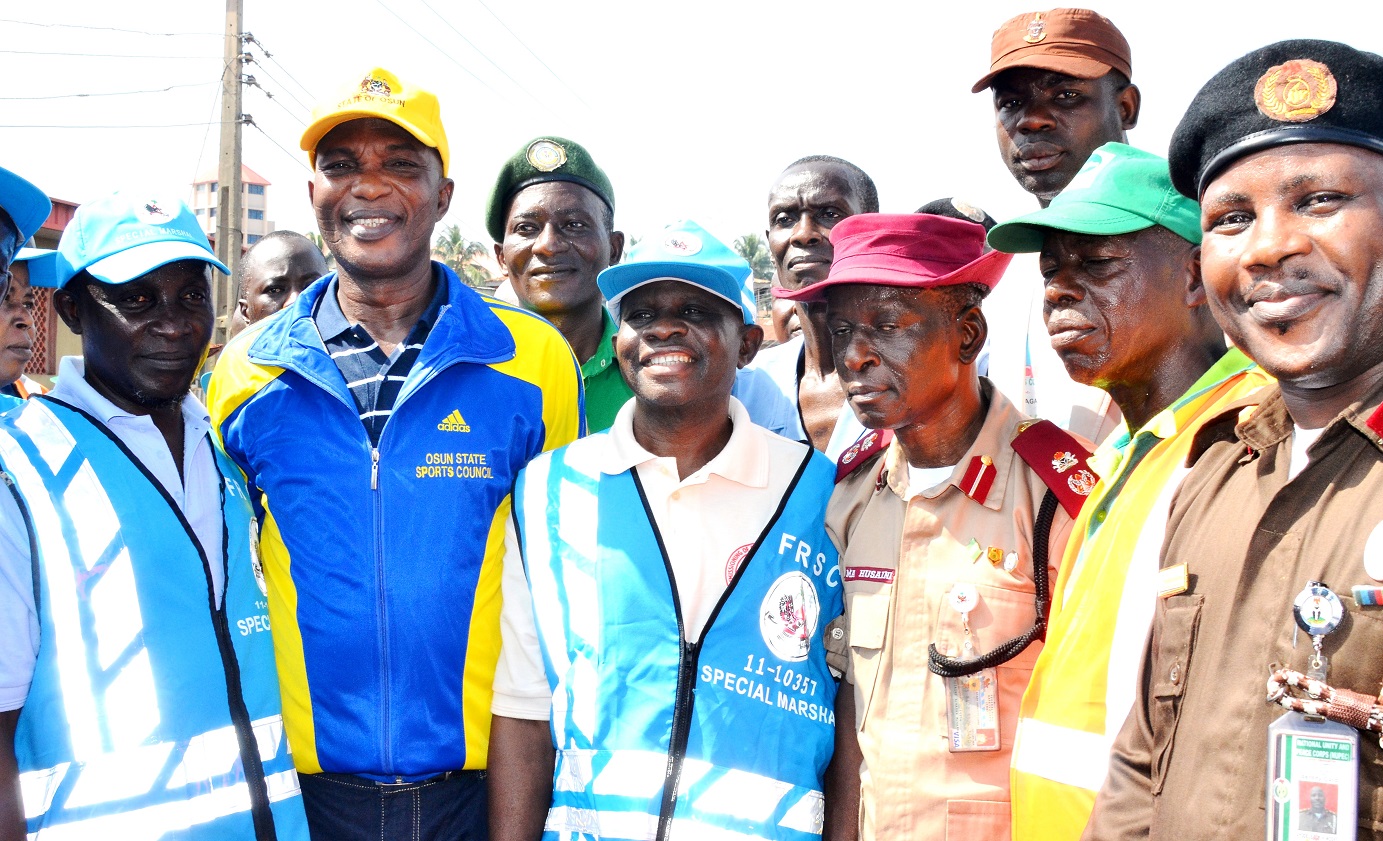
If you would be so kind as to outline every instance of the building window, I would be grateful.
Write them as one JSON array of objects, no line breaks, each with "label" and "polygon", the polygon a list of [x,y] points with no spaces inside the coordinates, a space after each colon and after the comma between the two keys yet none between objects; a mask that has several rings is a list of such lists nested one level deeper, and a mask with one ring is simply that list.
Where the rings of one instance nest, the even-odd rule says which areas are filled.
[{"label": "building window", "polygon": [[217,193],[219,185],[218,182],[211,182],[209,189],[211,193]]},{"label": "building window", "polygon": [[252,234],[247,236],[247,244],[252,246],[261,240],[263,238],[259,235]]},{"label": "building window", "polygon": [[210,207],[208,210],[208,218],[215,218],[217,214],[217,207]]},{"label": "building window", "polygon": [[264,185],[253,184],[246,185],[248,193],[252,195],[265,195],[265,190]]},{"label": "building window", "polygon": [[257,209],[247,209],[248,219],[255,220],[264,220],[264,211]]}]

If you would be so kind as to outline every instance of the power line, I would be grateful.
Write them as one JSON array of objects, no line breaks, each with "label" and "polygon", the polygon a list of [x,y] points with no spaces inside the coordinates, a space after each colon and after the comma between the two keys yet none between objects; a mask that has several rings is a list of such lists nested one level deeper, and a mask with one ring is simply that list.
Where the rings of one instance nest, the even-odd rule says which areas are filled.
[{"label": "power line", "polygon": [[478,83],[498,96],[497,92],[487,83],[463,65],[450,53],[439,46],[410,24],[400,15],[380,0],[374,0],[379,6],[399,20],[407,28],[435,49]]},{"label": "power line", "polygon": [[14,19],[0,19],[0,22],[47,28],[65,28],[115,32],[165,37],[190,36],[203,36],[220,37],[223,33],[203,32],[154,32],[142,30],[60,23],[44,23]]},{"label": "power line", "polygon": [[576,90],[559,75],[535,52],[482,0],[476,0],[514,39],[521,46],[536,60],[560,83],[565,87],[588,109],[592,108]]},{"label": "power line", "polygon": [[243,118],[245,123],[255,128],[272,144],[285,154],[291,158],[301,167],[309,172],[313,171],[301,160],[301,154],[295,154],[290,151],[279,143],[247,115]]},{"label": "power line", "polygon": [[220,124],[225,121],[213,121],[209,122],[201,122],[170,124],[142,125],[55,125],[5,125],[3,129],[138,129],[153,129],[195,127]]},{"label": "power line", "polygon": [[0,100],[9,101],[29,101],[114,96],[149,94],[168,92],[175,89],[206,86],[215,83],[211,82],[200,82],[174,85],[159,89],[85,93],[79,93],[33,96],[20,96],[14,97],[0,96]]},{"label": "power line", "polygon": [[437,17],[463,41],[497,70],[527,95],[534,99],[538,99],[529,90],[515,79],[444,17],[426,0],[418,0]]},{"label": "power line", "polygon": [[86,58],[91,57],[141,59],[208,59],[213,57],[206,55],[127,54],[113,54],[78,52],[35,51],[15,50],[0,50],[4,54],[80,57]]},{"label": "power line", "polygon": [[[309,98],[315,101],[317,97],[292,75],[288,68],[278,61],[270,51],[251,33],[245,33],[241,39],[246,43],[251,43],[260,48],[266,58],[272,62]],[[259,66],[263,66],[262,61]]]},{"label": "power line", "polygon": [[310,114],[311,108],[299,99],[280,81],[267,70],[262,62],[258,61],[255,57],[248,53],[242,57],[245,62],[257,64],[265,75],[306,112]]},{"label": "power line", "polygon": [[[218,87],[213,93],[210,113],[208,119],[217,111],[221,87],[232,63],[228,60],[223,60],[223,68],[216,83]],[[194,184],[201,175],[200,168],[201,160],[206,148],[210,127],[214,123],[208,122],[201,142],[192,180]]]},{"label": "power line", "polygon": [[306,128],[307,124],[296,114],[285,106],[272,92],[260,85],[253,75],[244,76],[244,84],[248,86],[257,88],[265,95],[267,99],[275,104],[291,117],[295,121]]}]

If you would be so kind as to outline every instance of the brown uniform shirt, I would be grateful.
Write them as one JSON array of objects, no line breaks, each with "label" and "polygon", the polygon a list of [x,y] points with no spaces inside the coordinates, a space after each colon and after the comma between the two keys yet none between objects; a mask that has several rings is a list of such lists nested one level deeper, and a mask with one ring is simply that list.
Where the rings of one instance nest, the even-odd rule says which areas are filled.
[{"label": "brown uniform shirt", "polygon": [[[1032,547],[1034,516],[1047,488],[1010,447],[1010,441],[1024,416],[986,380],[981,380],[991,405],[975,443],[954,469],[951,480],[907,499],[908,468],[898,441],[840,482],[828,508],[826,528],[841,552],[850,650],[847,675],[854,685],[858,736],[864,759],[861,796],[861,839],[912,839],[1007,839],[1009,832],[1009,760],[1021,699],[1041,644],[1035,643],[997,670],[1000,751],[950,753],[945,681],[928,670],[928,645],[934,642],[943,654],[960,657],[963,634],[961,616],[950,604],[949,593],[957,582],[972,582],[980,598],[968,618],[976,653],[983,653],[1031,628],[1035,617]],[[959,486],[972,457],[988,455],[998,472],[982,504],[964,494]],[[1059,506],[1049,539],[1049,583],[1054,581],[1072,523]],[[1017,567],[1006,572],[1001,558],[1016,552]],[[997,564],[988,560],[991,546],[1001,554]]]},{"label": "brown uniform shirt", "polygon": [[[1352,584],[1377,583],[1365,570],[1366,552],[1383,553],[1383,440],[1369,422],[1383,396],[1383,388],[1334,419],[1309,451],[1310,463],[1288,483],[1292,423],[1275,385],[1261,393],[1263,402],[1253,417],[1234,430],[1235,411],[1202,429],[1200,446],[1209,446],[1184,483],[1172,510],[1161,566],[1187,565],[1189,588],[1158,602],[1135,705],[1114,746],[1109,774],[1084,837],[1088,839],[1143,838],[1161,839],[1262,838],[1265,830],[1265,784],[1268,725],[1284,711],[1265,702],[1267,678],[1273,663],[1306,672],[1312,641],[1294,625],[1293,601],[1310,580],[1322,581],[1342,599],[1346,618],[1324,641],[1331,685],[1373,695],[1383,679],[1383,608],[1359,608],[1349,596]],[[1375,736],[1362,733],[1359,790],[1359,838],[1383,838],[1383,753]]]}]

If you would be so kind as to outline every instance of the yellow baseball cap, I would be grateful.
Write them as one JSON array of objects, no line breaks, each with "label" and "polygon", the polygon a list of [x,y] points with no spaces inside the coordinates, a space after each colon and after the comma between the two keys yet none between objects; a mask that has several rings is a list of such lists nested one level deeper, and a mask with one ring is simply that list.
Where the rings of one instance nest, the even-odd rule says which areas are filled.
[{"label": "yellow baseball cap", "polygon": [[401,80],[398,76],[382,68],[375,68],[314,107],[310,123],[301,137],[300,148],[308,152],[311,165],[315,168],[315,150],[322,138],[338,125],[355,119],[380,118],[399,125],[424,144],[437,150],[441,157],[444,177],[449,171],[449,149],[441,119],[439,102],[434,94]]}]

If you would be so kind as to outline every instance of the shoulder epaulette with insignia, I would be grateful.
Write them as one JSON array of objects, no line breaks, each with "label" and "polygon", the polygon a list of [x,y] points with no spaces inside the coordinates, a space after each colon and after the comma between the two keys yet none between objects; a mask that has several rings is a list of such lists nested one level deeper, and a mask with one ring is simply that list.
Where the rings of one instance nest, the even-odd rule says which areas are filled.
[{"label": "shoulder epaulette with insignia", "polygon": [[1087,461],[1091,454],[1079,441],[1050,421],[1042,420],[1029,420],[1020,424],[1011,443],[1014,450],[1056,496],[1061,505],[1072,518],[1077,517],[1084,502],[1097,483],[1097,477],[1089,468]]},{"label": "shoulder epaulette with insignia", "polygon": [[843,452],[837,462],[836,483],[840,482],[866,462],[874,455],[888,447],[894,436],[892,430],[868,430],[857,441]]}]

